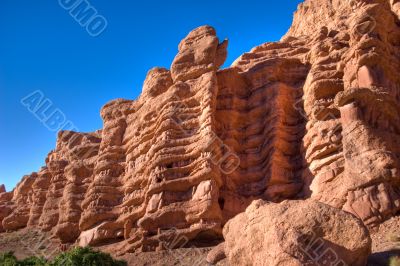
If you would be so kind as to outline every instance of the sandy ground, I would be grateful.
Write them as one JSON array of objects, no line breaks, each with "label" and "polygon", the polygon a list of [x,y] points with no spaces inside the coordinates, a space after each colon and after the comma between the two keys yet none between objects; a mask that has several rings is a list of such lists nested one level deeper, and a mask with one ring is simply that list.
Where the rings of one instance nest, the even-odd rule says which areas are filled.
[{"label": "sandy ground", "polygon": [[[50,234],[32,230],[24,229],[17,232],[4,233],[0,234],[0,252],[14,251],[14,254],[20,259],[34,255],[52,258],[62,251],[65,247],[61,246],[56,240],[51,238]],[[189,266],[200,266],[207,265],[206,260],[207,253],[212,247],[193,248],[186,248],[171,250],[133,254],[128,254],[116,258],[126,260],[128,265],[139,266],[172,266],[176,265]],[[370,234],[373,241],[372,250],[373,254],[370,257],[368,266],[389,266],[389,257],[400,256],[400,216],[387,221]],[[218,265],[224,266],[228,265],[226,260]],[[98,248],[107,251],[107,246]]]},{"label": "sandy ground", "polygon": [[[52,239],[50,234],[34,230],[24,229],[16,232],[4,233],[0,234],[0,253],[3,252],[13,251],[15,256],[20,259],[21,259],[31,256],[39,256],[48,258],[52,258],[61,252],[65,247],[61,245],[58,241]],[[116,254],[110,254],[119,259],[122,259],[128,262],[128,265],[141,266],[170,266],[174,265],[193,266],[200,266],[207,265],[206,261],[206,257],[211,248],[183,248],[181,249],[170,250],[132,254],[127,254],[121,257],[114,256]],[[109,247],[105,246],[96,249],[107,251]]]}]

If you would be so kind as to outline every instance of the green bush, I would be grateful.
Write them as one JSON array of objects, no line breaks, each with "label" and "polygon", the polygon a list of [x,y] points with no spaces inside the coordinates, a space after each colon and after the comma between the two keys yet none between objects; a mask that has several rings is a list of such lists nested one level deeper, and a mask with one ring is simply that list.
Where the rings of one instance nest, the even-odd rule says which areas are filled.
[{"label": "green bush", "polygon": [[17,265],[20,266],[47,266],[47,260],[46,260],[43,258],[34,257],[30,257],[18,262]]},{"label": "green bush", "polygon": [[16,258],[11,251],[7,253],[1,253],[0,256],[0,266],[16,266],[18,262]]},{"label": "green bush", "polygon": [[56,257],[53,261],[48,261],[43,258],[34,257],[30,257],[20,261],[16,259],[12,252],[0,254],[0,266],[125,266],[128,264],[123,261],[115,260],[108,254],[102,252],[96,251],[88,247],[83,248],[81,247],[77,247],[69,251],[62,253]]},{"label": "green bush", "polygon": [[123,266],[128,265],[123,261],[119,261],[115,260],[108,254],[96,251],[88,247],[82,248],[78,247],[68,252],[61,254],[55,258],[54,262],[49,265],[54,266],[59,266],[63,265],[68,266]]}]

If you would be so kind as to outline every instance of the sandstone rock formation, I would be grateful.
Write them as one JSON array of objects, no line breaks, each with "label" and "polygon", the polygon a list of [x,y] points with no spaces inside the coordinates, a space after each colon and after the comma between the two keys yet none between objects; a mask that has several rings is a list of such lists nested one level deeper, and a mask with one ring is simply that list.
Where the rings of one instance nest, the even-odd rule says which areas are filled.
[{"label": "sandstone rock formation", "polygon": [[281,265],[290,266],[313,265],[342,265],[365,266],[371,250],[371,239],[367,229],[359,219],[348,213],[321,203],[312,201],[285,201],[281,203],[269,203],[259,200],[253,202],[245,211],[229,221],[224,227],[225,251],[230,265],[262,265],[277,266]]},{"label": "sandstone rock formation", "polygon": [[14,230],[28,226],[41,228],[46,231],[53,230],[63,241],[63,237],[60,235],[61,227],[65,227],[63,217],[67,216],[76,222],[66,227],[66,235],[74,241],[78,237],[74,235],[73,230],[78,227],[81,209],[80,204],[80,199],[86,194],[84,178],[86,182],[86,186],[93,181],[91,174],[84,174],[93,166],[95,157],[100,143],[99,132],[89,134],[66,131],[59,132],[56,149],[48,154],[46,161],[46,165],[37,173],[25,176],[22,180],[12,192],[0,193],[0,201],[1,211],[8,209],[2,206],[12,206],[12,212],[4,217],[0,216],[4,230]]},{"label": "sandstone rock formation", "polygon": [[225,246],[225,242],[223,242],[213,248],[208,254],[206,259],[207,263],[214,265],[226,258]]},{"label": "sandstone rock formation", "polygon": [[400,7],[398,1],[388,0],[308,0],[300,5],[291,28],[281,41],[263,44],[242,55],[229,68],[220,69],[226,58],[228,41],[220,42],[213,27],[205,26],[193,30],[179,45],[179,50],[170,69],[152,68],[145,79],[141,96],[136,101],[119,99],[107,103],[100,112],[105,126],[95,133],[60,132],[56,147],[46,159],[46,166],[37,173],[26,176],[12,192],[0,192],[0,230],[15,230],[28,226],[50,231],[64,243],[78,241],[82,246],[114,242],[119,251],[151,250],[182,246],[194,239],[214,239],[222,237],[222,227],[231,218],[245,210],[253,200],[260,199],[277,202],[287,199],[313,199],[352,213],[360,218],[367,226],[372,227],[400,212],[400,130],[399,126],[400,78],[397,72],[400,68]]},{"label": "sandstone rock formation", "polygon": [[[13,208],[12,209],[13,202],[11,201],[13,196],[12,193],[8,192],[7,193],[3,184],[2,189],[0,192],[0,221],[2,221],[12,212]],[[0,232],[1,232],[5,231],[3,226],[1,222],[0,223]]]}]

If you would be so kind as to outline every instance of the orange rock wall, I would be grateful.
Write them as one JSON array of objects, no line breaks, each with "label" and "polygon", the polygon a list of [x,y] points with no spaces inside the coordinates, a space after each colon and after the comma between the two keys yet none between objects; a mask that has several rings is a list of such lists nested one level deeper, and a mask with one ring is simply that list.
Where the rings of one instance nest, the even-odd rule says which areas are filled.
[{"label": "orange rock wall", "polygon": [[0,230],[16,230],[28,226],[50,231],[63,242],[77,242],[83,246],[114,242],[120,252],[161,249],[178,235],[191,239],[215,239],[221,236],[222,227],[230,218],[243,211],[255,199],[274,201],[296,198],[312,198],[355,214],[372,227],[400,212],[400,177],[399,173],[400,141],[400,77],[398,73],[400,66],[400,3],[392,0],[365,1],[361,0],[339,1],[308,0],[300,5],[291,28],[281,41],[263,44],[242,55],[229,68],[220,69],[226,59],[228,42],[219,40],[213,27],[205,26],[193,30],[179,45],[179,50],[170,69],[156,68],[150,70],[144,82],[142,95],[135,101],[119,99],[110,102],[102,108],[103,130],[92,133],[60,132],[56,147],[46,159],[46,166],[38,172],[24,177],[12,193],[0,188]]}]

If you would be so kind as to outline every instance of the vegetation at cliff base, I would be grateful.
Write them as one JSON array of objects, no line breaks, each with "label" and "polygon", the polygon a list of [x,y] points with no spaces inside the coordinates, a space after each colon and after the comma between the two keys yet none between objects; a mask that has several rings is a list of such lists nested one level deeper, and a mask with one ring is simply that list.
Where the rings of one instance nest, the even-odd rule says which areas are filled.
[{"label": "vegetation at cliff base", "polygon": [[389,261],[389,266],[400,266],[400,257],[398,256],[394,256],[396,257],[391,257]]},{"label": "vegetation at cliff base", "polygon": [[81,247],[76,247],[67,252],[62,253],[56,257],[55,257],[53,261],[49,261],[43,258],[35,257],[30,257],[23,260],[19,260],[14,256],[12,252],[4,253],[0,253],[0,266],[125,266],[128,264],[124,261],[114,260],[109,254],[97,251],[96,251],[88,247],[83,248]]}]

